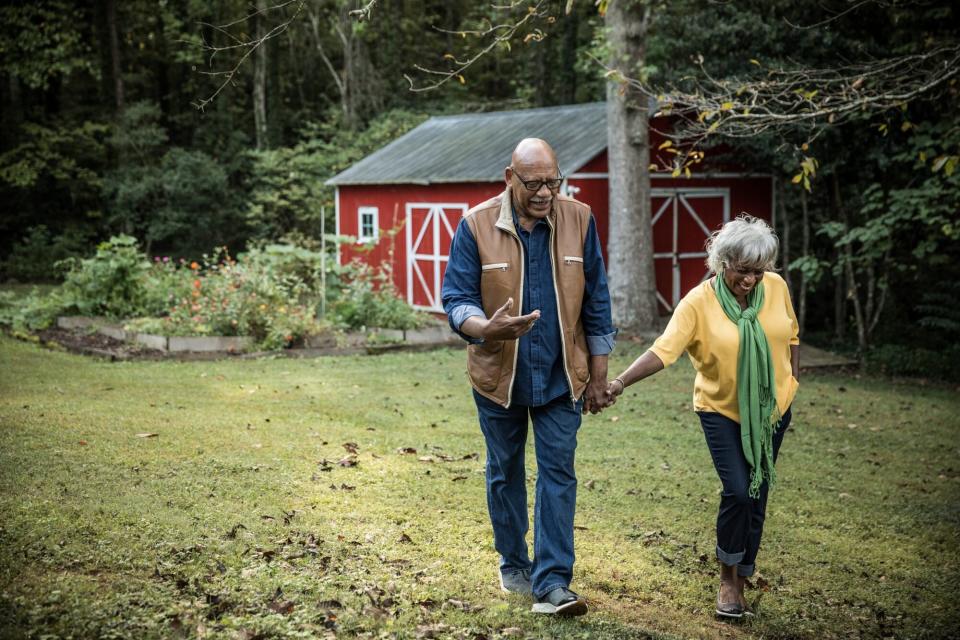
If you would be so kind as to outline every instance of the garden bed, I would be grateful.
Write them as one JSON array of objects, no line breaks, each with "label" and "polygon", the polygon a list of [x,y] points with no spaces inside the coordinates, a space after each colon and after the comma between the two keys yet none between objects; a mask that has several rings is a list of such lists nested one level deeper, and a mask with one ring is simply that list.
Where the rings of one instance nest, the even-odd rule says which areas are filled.
[{"label": "garden bed", "polygon": [[61,347],[71,352],[117,360],[142,359],[183,359],[187,360],[212,359],[229,356],[248,358],[266,355],[282,355],[292,357],[309,357],[366,353],[375,354],[398,350],[420,350],[459,343],[458,339],[443,326],[439,325],[415,330],[371,329],[364,332],[330,333],[306,336],[301,345],[277,351],[248,351],[255,344],[249,336],[166,336],[128,331],[120,324],[105,318],[78,316],[62,316],[57,319],[56,327],[41,331],[36,334],[41,343],[50,346]]}]

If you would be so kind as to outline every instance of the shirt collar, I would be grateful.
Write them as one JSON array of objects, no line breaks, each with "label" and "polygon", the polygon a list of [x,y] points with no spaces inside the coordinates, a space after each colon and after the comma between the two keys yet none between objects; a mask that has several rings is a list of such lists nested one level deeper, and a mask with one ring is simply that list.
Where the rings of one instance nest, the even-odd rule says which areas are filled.
[{"label": "shirt collar", "polygon": [[[515,208],[511,203],[511,211],[514,225],[518,232],[520,232],[529,234],[532,229],[529,231],[524,227],[520,224],[518,216]],[[534,225],[534,229],[541,224],[547,224],[546,219],[538,219]]]}]

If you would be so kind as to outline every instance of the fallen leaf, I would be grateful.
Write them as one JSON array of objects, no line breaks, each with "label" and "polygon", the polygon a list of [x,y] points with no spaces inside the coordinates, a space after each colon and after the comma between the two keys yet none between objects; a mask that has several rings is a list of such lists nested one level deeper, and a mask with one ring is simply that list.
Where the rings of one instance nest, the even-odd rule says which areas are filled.
[{"label": "fallen leaf", "polygon": [[89,443],[85,440],[80,440],[78,445],[85,446]]},{"label": "fallen leaf", "polygon": [[421,639],[429,639],[441,637],[441,635],[445,635],[450,628],[446,623],[435,623],[433,624],[424,624],[416,626],[416,638]]},{"label": "fallen leaf", "polygon": [[447,604],[467,612],[474,612],[478,611],[483,610],[483,607],[478,605],[473,605],[464,601],[457,599],[448,599]]},{"label": "fallen leaf", "polygon": [[[429,456],[424,456],[418,457],[418,461],[431,463],[435,462],[435,458],[432,456],[427,455]],[[85,442],[82,443],[85,444]]]},{"label": "fallen leaf", "polygon": [[238,523],[231,528],[230,531],[225,534],[226,539],[235,539],[239,529],[246,529],[245,525]]},{"label": "fallen leaf", "polygon": [[159,433],[138,433],[137,432],[136,437],[141,438],[153,438],[158,437]]},{"label": "fallen leaf", "polygon": [[353,467],[358,466],[359,462],[355,454],[351,454],[339,460],[337,464],[342,467]]},{"label": "fallen leaf", "polygon": [[413,542],[411,538],[405,533],[404,533],[399,537],[398,542],[412,544]]},{"label": "fallen leaf", "polygon": [[290,614],[295,609],[295,602],[287,600],[280,602],[271,602],[267,607],[272,611],[284,615]]},{"label": "fallen leaf", "polygon": [[456,482],[459,481],[466,480],[468,476],[462,475],[457,475],[452,478],[452,481]]},{"label": "fallen leaf", "polygon": [[412,447],[401,447],[396,450],[398,454],[417,454],[417,449]]},{"label": "fallen leaf", "polygon": [[342,603],[340,601],[333,599],[329,600],[323,600],[317,603],[317,608],[328,609],[339,609],[343,607]]},{"label": "fallen leaf", "polygon": [[619,421],[620,417],[620,416],[615,415],[611,417],[610,418],[610,422],[615,422]]},{"label": "fallen leaf", "polygon": [[589,480],[588,480],[584,483],[584,487],[589,490],[590,490],[594,489],[595,485],[595,480],[591,479]]},{"label": "fallen leaf", "polygon": [[342,444],[343,448],[350,454],[358,454],[358,444],[353,442],[347,442]]}]

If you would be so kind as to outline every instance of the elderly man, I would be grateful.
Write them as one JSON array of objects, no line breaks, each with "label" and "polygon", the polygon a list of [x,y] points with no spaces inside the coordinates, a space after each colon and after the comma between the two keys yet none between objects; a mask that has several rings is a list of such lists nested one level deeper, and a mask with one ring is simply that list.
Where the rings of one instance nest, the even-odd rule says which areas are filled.
[{"label": "elderly man", "polygon": [[[599,413],[611,400],[606,394],[607,361],[616,333],[611,320],[610,299],[595,221],[587,205],[558,194],[562,181],[554,151],[543,139],[525,139],[519,143],[505,172],[506,191],[472,209],[460,223],[453,240],[441,296],[452,328],[468,341],[468,372],[487,449],[487,497],[496,550],[500,553],[500,587],[506,591],[534,595],[534,612],[580,616],[588,611],[585,600],[569,589],[574,561],[574,519],[577,482],[573,466],[582,412]],[[528,528],[525,459],[528,418],[533,420],[537,471],[532,563],[525,538]]]}]

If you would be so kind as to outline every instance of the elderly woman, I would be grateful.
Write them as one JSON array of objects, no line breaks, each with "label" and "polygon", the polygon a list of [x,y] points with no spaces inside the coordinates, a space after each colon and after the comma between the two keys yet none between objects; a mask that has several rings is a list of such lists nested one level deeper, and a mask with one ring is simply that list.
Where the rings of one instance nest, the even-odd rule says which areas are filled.
[{"label": "elderly woman", "polygon": [[776,483],[774,464],[785,432],[791,420],[790,407],[798,387],[798,325],[785,281],[772,271],[778,252],[778,239],[765,221],[743,214],[714,233],[707,243],[707,263],[714,276],[694,288],[679,302],[665,330],[652,346],[607,386],[610,403],[629,386],[669,366],[686,350],[696,370],[693,399],[716,470],[723,485],[717,521],[717,555],[720,565],[720,583],[716,608],[717,615],[735,618],[751,613],[743,594],[745,579],[753,574],[763,528],[768,488]]}]

